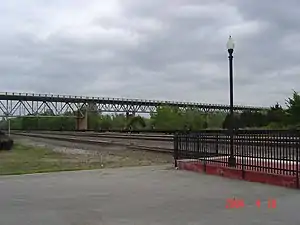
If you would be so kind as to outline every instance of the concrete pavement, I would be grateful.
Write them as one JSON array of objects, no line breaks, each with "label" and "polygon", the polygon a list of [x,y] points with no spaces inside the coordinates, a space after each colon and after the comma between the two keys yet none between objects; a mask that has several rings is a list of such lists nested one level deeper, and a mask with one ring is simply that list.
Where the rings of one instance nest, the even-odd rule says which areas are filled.
[{"label": "concrete pavement", "polygon": [[[300,192],[296,190],[266,185],[257,183],[253,183],[185,171],[174,170],[169,166],[155,166],[151,167],[144,167],[113,169],[107,169],[91,171],[67,172],[18,176],[0,176],[0,225],[7,225],[123,225],[196,225],[239,224],[243,225],[254,224],[262,224],[267,225],[271,224],[300,225],[300,219],[299,209],[300,203]],[[245,207],[240,209],[226,209],[226,200],[235,197],[241,199],[245,202]],[[268,197],[276,200],[278,206],[274,209],[268,209],[267,204]],[[255,201],[261,200],[261,207],[257,208]]]}]

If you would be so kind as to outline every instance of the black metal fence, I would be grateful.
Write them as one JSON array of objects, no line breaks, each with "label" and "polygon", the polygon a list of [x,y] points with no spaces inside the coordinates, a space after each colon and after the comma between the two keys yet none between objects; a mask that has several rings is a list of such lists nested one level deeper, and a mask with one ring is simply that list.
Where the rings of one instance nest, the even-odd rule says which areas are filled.
[{"label": "black metal fence", "polygon": [[[251,170],[274,174],[279,174],[299,177],[300,131],[292,130],[235,130],[234,133],[234,146],[233,144],[234,155],[236,159],[236,167],[242,170]],[[185,132],[174,134],[174,156],[175,160],[180,159],[195,159],[203,161],[203,165],[212,164],[218,164],[225,167],[228,167],[228,159],[230,155],[230,138],[229,131],[223,130],[203,130],[205,131],[193,132]]]}]

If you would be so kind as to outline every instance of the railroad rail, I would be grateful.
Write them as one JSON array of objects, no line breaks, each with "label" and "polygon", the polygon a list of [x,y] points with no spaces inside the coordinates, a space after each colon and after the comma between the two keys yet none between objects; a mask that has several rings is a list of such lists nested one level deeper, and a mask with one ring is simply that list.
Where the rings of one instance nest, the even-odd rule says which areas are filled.
[{"label": "railroad rail", "polygon": [[159,135],[149,134],[133,134],[127,133],[129,134],[119,133],[108,133],[110,132],[105,133],[87,132],[61,132],[53,131],[55,132],[49,131],[34,132],[36,131],[25,132],[13,131],[11,132],[16,134],[21,133],[26,133],[41,134],[60,135],[76,136],[83,137],[90,137],[109,138],[128,139],[140,139],[144,140],[161,141],[173,141],[173,135],[165,135],[157,134]]},{"label": "railroad rail", "polygon": [[[92,137],[104,139],[120,139],[153,141],[170,142],[174,142],[174,135],[157,135],[149,134],[111,133],[82,132],[59,132],[45,131],[37,133],[33,132],[12,132],[15,134],[21,134],[25,135],[29,134],[44,135],[46,134],[51,135],[65,136],[84,137]],[[270,147],[271,146],[281,147],[284,146],[299,146],[299,141],[294,137],[280,136],[272,135],[268,134],[264,135],[259,134],[255,135],[240,134],[234,136],[234,144],[239,146],[246,145]],[[195,134],[188,137],[190,144],[193,144],[196,140],[200,139],[204,143],[212,144],[218,142],[218,144],[227,144],[230,142],[228,134],[224,133],[223,134],[217,133],[213,133],[199,134],[195,133]],[[186,139],[186,136],[182,137]]]},{"label": "railroad rail", "polygon": [[46,134],[22,133],[12,133],[13,135],[22,136],[32,137],[36,138],[49,139],[60,141],[66,141],[76,143],[86,144],[108,146],[106,145],[111,145],[127,147],[131,149],[142,150],[156,152],[170,154],[174,153],[173,152],[173,148],[164,148],[155,146],[139,145],[130,143],[126,143],[110,141],[105,141],[97,139],[93,139],[85,137],[81,137],[81,138],[74,136],[54,135]]},{"label": "railroad rail", "polygon": [[[24,132],[20,133],[16,132],[15,135],[21,135],[25,136],[58,140],[79,143],[98,145],[110,145],[125,146],[132,149],[137,149],[171,154],[171,153],[175,154],[174,149],[181,149],[180,151],[184,153],[182,156],[189,158],[199,157],[220,156],[225,156],[229,154],[230,138],[227,133],[202,133],[178,134],[174,136],[158,135],[150,137],[148,135],[134,134],[95,133],[79,132],[50,132],[42,134],[43,133]],[[280,161],[283,156],[285,160],[294,160],[298,158],[300,148],[298,136],[284,136],[284,132],[280,135],[270,134],[251,134],[239,133],[234,136],[234,154],[237,156],[241,155],[262,158],[270,158],[274,159],[274,154]]]}]

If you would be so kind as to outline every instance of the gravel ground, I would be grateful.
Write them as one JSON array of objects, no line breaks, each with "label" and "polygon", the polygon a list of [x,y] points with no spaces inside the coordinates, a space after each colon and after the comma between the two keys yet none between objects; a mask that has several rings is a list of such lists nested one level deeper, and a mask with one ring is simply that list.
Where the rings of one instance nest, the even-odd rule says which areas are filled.
[{"label": "gravel ground", "polygon": [[162,153],[145,151],[129,149],[126,147],[110,145],[100,146],[102,145],[95,145],[76,143],[46,139],[30,137],[24,137],[14,136],[14,139],[18,142],[27,145],[46,148],[50,149],[54,151],[59,152],[70,155],[74,155],[76,157],[81,156],[85,158],[93,158],[100,159],[103,163],[108,162],[113,167],[124,166],[147,165],[154,165],[159,164],[172,163],[173,159],[172,155],[164,154]]},{"label": "gravel ground", "polygon": [[68,144],[63,142],[59,143],[61,141],[56,141],[44,139],[36,138],[27,138],[21,137],[23,138],[14,138],[19,142],[20,142],[25,145],[28,145],[37,147],[48,148],[56,152],[65,153],[63,154],[82,155],[97,155],[98,151],[92,151],[91,149],[85,148],[80,148],[72,143]]},{"label": "gravel ground", "polygon": [[[240,155],[252,157],[260,157],[276,159],[282,159],[297,160],[297,150],[298,152],[298,158],[300,154],[300,150],[292,147],[288,147],[282,148],[275,146],[269,146],[262,144],[260,147],[250,143],[249,145],[241,145],[241,143],[237,143],[234,148],[235,155]],[[93,140],[108,141],[114,143],[119,143],[135,145],[142,145],[150,147],[156,147],[168,149],[173,149],[175,144],[171,141],[140,140],[136,139],[124,139],[109,137],[102,137],[88,136],[88,132],[83,134],[85,135],[77,137],[86,140]],[[229,143],[225,144],[207,143],[204,139],[199,146],[199,153],[196,157],[201,157],[202,153],[216,153],[218,147],[218,154],[229,154],[230,150]],[[183,149],[180,152],[185,156],[197,153],[195,143],[191,142],[190,141],[187,145],[184,138],[180,144],[179,142],[179,149]],[[64,135],[64,137],[68,137],[68,135]],[[55,132],[54,136],[58,135]],[[74,138],[75,136],[69,136]],[[77,135],[79,134],[75,133]],[[92,133],[94,135],[96,134]]]},{"label": "gravel ground", "polygon": [[[173,141],[162,141],[148,140],[128,139],[124,139],[109,137],[105,137],[85,136],[79,136],[67,135],[63,135],[63,137],[68,138],[68,137],[72,138],[76,138],[77,137],[83,140],[96,140],[110,142],[115,143],[119,143],[137,145],[141,145],[151,147],[157,147],[169,149],[173,149],[174,146]],[[55,134],[46,134],[49,136],[55,136],[61,137],[61,135]],[[41,134],[35,133],[39,135]]]}]

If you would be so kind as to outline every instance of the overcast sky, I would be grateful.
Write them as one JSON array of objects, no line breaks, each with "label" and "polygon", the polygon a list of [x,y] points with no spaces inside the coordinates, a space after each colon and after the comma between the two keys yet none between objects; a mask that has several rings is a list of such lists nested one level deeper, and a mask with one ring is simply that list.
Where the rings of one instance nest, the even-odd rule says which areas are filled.
[{"label": "overcast sky", "polygon": [[235,104],[270,106],[278,102],[283,103],[286,98],[292,94],[292,90],[300,91],[300,0],[281,1],[267,0],[144,0],[29,0],[1,1],[0,10],[0,91],[83,95],[103,97],[120,97],[187,101],[225,104],[229,103],[228,90],[228,62],[226,44],[229,35],[233,35],[236,45],[234,62]]}]

